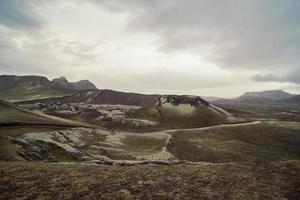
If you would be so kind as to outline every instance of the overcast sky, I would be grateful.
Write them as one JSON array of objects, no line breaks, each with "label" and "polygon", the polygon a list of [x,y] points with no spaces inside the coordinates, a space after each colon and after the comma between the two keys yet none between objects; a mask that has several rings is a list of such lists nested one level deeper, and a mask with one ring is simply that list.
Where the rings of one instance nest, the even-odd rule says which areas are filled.
[{"label": "overcast sky", "polygon": [[300,94],[300,0],[251,0],[247,1],[233,0],[95,0],[0,0],[0,74],[35,75],[44,75],[50,79],[61,76],[65,76],[71,81],[87,79],[93,82],[100,88],[104,88],[145,93],[166,93],[189,94],[226,97],[235,97],[246,91],[255,91],[271,89],[281,89]]}]

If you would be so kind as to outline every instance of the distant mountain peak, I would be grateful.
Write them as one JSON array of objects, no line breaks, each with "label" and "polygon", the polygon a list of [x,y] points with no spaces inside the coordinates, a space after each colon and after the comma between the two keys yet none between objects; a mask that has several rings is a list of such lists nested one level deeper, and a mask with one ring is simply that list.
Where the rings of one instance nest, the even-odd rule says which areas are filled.
[{"label": "distant mountain peak", "polygon": [[61,77],[53,79],[52,82],[58,82],[56,81],[60,82],[64,82],[68,83],[68,81],[65,76],[61,76]]},{"label": "distant mountain peak", "polygon": [[247,92],[245,93],[241,96],[236,99],[236,100],[240,101],[249,100],[258,99],[262,99],[279,100],[289,98],[295,96],[294,94],[291,94],[282,90],[265,90],[265,91]]},{"label": "distant mountain peak", "polygon": [[243,95],[248,95],[246,94],[250,95],[263,94],[270,94],[279,93],[284,94],[282,93],[288,94],[290,94],[280,89],[276,90],[271,90],[259,91],[255,91],[247,92]]},{"label": "distant mountain peak", "polygon": [[89,90],[98,89],[95,85],[88,80],[81,80],[77,82],[70,82],[65,78],[67,77],[62,76],[61,77],[53,79],[52,82],[57,86],[68,89],[75,90]]}]

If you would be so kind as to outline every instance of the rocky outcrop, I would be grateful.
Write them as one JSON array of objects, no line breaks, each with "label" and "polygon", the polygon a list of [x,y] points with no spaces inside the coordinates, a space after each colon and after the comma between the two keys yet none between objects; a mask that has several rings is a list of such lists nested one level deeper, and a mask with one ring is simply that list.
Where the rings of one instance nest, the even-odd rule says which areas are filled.
[{"label": "rocky outcrop", "polygon": [[[27,133],[20,137],[5,137],[5,139],[18,146],[18,154],[24,159],[30,161],[38,160],[51,161],[62,161],[66,159],[69,161],[72,160],[77,161],[100,160],[109,160],[109,158],[103,155],[84,150],[84,149],[88,144],[81,138],[92,136],[93,137],[98,134],[108,134],[104,131],[84,128],[76,128],[72,129],[58,131],[46,132],[39,132]],[[83,136],[83,134],[87,134],[89,136]]]},{"label": "rocky outcrop", "polygon": [[158,104],[159,106],[164,103],[170,103],[175,106],[177,106],[180,104],[189,104],[192,106],[196,107],[200,105],[208,106],[210,105],[209,102],[205,101],[205,100],[198,96],[194,96],[182,95],[183,96],[177,95],[169,95],[165,96],[158,98]]},{"label": "rocky outcrop", "polygon": [[40,111],[47,114],[70,119],[74,118],[78,119],[79,118],[84,121],[105,126],[105,125],[124,126],[129,126],[133,128],[154,127],[158,126],[158,123],[156,122],[144,119],[138,119],[132,118],[127,116],[127,112],[128,113],[139,108],[135,106],[117,105],[97,105],[81,103],[66,103],[66,104],[56,101],[56,102],[45,104],[47,103],[38,103],[34,104],[22,105],[22,107],[35,111]]},{"label": "rocky outcrop", "polygon": [[[162,162],[164,161],[168,162],[175,159],[167,149],[167,148],[171,135],[161,132],[154,132],[141,134],[125,132],[111,132],[101,129],[79,128],[72,128],[63,130],[47,132],[37,132],[25,133],[24,135],[16,137],[6,137],[5,139],[16,145],[18,150],[17,154],[19,154],[23,159],[28,160],[58,161],[62,162],[69,161],[79,161],[93,163],[106,164],[112,161],[120,164],[133,161],[144,161],[151,160],[151,162],[157,161]],[[159,143],[154,146],[148,145],[154,142]],[[120,160],[125,160],[124,162]]]}]

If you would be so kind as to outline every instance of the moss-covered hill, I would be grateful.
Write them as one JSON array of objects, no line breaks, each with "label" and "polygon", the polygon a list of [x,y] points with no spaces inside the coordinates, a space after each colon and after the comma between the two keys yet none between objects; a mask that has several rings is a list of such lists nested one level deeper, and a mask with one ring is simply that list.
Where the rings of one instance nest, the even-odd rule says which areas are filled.
[{"label": "moss-covered hill", "polygon": [[207,102],[199,97],[191,96],[166,95],[158,98],[152,101],[134,113],[133,112],[133,117],[147,119],[159,122],[168,127],[175,128],[182,128],[201,127],[214,125],[219,124],[233,123],[237,123],[243,121],[234,117],[227,112]]}]

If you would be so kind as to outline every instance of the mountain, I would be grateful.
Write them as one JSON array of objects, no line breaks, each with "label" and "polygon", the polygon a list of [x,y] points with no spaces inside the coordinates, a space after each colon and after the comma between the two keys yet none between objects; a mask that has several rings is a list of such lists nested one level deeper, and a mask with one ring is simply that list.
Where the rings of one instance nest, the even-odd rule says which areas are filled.
[{"label": "mountain", "polygon": [[93,84],[86,80],[73,83],[68,82],[65,78],[61,78],[55,79],[51,82],[48,78],[41,76],[27,76],[5,75],[0,75],[0,98],[5,100],[12,101],[22,101],[36,99],[40,99],[54,97],[59,97],[73,94],[79,90],[83,90],[93,88],[97,88]]},{"label": "mountain", "polygon": [[280,100],[280,102],[285,103],[296,104],[300,104],[300,95],[298,95],[285,99]]},{"label": "mountain", "polygon": [[58,101],[62,103],[78,103],[101,104],[112,104],[129,105],[140,106],[144,105],[148,103],[159,96],[160,95],[151,95],[134,93],[130,93],[111,90],[106,89],[104,90],[95,90],[83,91],[79,91],[74,94],[68,96],[56,98],[43,99],[23,102],[24,103],[39,103],[37,102],[45,103],[49,103]]},{"label": "mountain", "polygon": [[94,84],[87,80],[83,80],[76,82],[68,82],[68,80],[64,77],[58,77],[60,78],[53,79],[52,82],[54,85],[63,88],[73,90],[96,90],[97,88]]},{"label": "mountain", "polygon": [[266,90],[268,91],[251,92],[247,92],[241,96],[235,99],[235,101],[246,101],[258,99],[280,100],[290,98],[294,96],[296,95],[294,95],[289,93],[282,90]]},{"label": "mountain", "polygon": [[231,123],[235,123],[240,121],[235,118],[229,113],[222,109],[213,105],[201,98],[197,96],[189,96],[169,95],[165,95],[157,98],[143,107],[133,114],[133,117],[146,119],[160,122],[164,124],[173,128],[181,128],[200,127],[220,124]]}]

